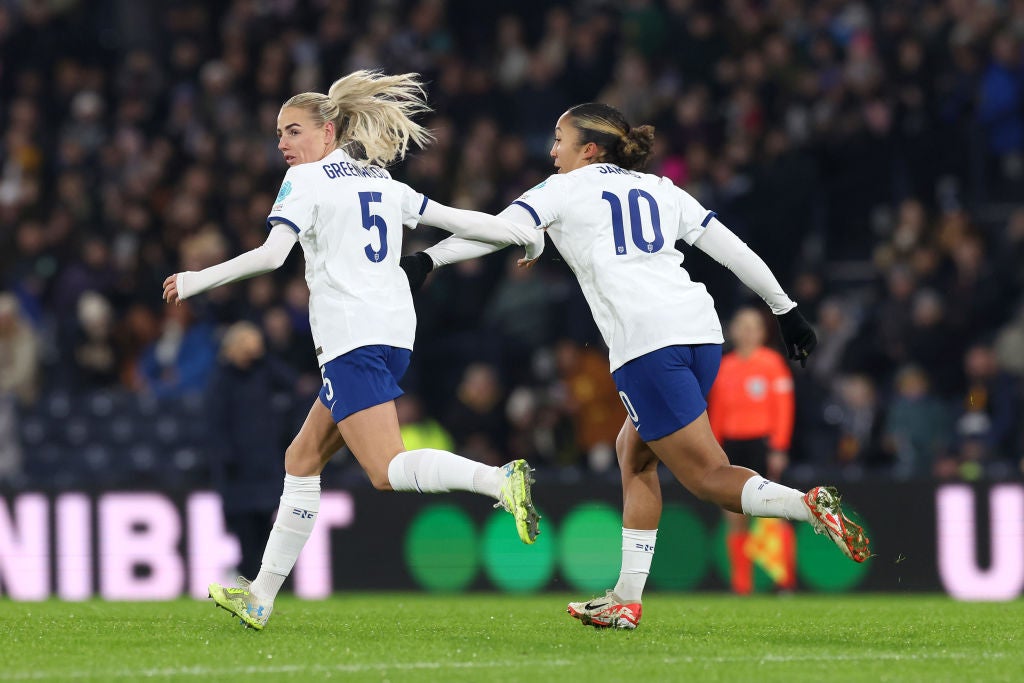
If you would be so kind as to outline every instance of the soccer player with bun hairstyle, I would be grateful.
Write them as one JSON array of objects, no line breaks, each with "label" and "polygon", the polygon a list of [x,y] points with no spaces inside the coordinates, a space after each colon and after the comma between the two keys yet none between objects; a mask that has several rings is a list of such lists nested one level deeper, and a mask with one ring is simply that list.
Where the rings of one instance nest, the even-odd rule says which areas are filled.
[{"label": "soccer player with bun hairstyle", "polygon": [[324,383],[302,427],[286,451],[284,487],[280,507],[255,581],[240,579],[238,586],[210,585],[210,597],[249,626],[261,630],[272,612],[274,600],[313,528],[320,502],[320,473],[332,455],[346,444],[378,490],[429,492],[468,491],[487,495],[513,514],[520,539],[533,544],[538,532],[538,517],[532,503],[530,469],[524,460],[515,460],[498,469],[435,448],[406,451],[393,400],[403,392],[397,386],[409,363],[416,323],[409,285],[399,265],[404,227],[426,223],[478,241],[504,235],[504,244],[526,244],[528,258],[535,258],[543,247],[532,230],[485,214],[454,209],[438,204],[391,178],[385,166],[404,157],[410,142],[421,146],[430,142],[431,134],[411,118],[430,109],[416,74],[390,75],[360,70],[335,81],[327,94],[301,93],[284,102],[278,117],[278,148],[289,167],[267,221],[269,235],[263,246],[201,271],[172,274],[164,281],[164,298],[169,304],[231,282],[266,273],[281,266],[297,241],[302,246],[310,295],[310,325]]},{"label": "soccer player with bun hairstyle", "polygon": [[[624,497],[622,567],[617,585],[598,600],[568,604],[569,614],[595,627],[636,628],[641,616],[641,596],[651,564],[662,503],[656,464],[660,461],[697,497],[736,513],[806,522],[833,540],[847,556],[859,562],[870,556],[868,541],[860,527],[844,516],[835,489],[818,486],[805,493],[768,480],[748,468],[732,466],[712,432],[706,411],[706,397],[718,370],[724,338],[714,305],[704,286],[689,279],[675,241],[683,240],[709,254],[765,300],[778,320],[790,359],[804,361],[816,344],[815,334],[764,262],[701,204],[669,180],[641,172],[650,156],[654,132],[650,126],[631,127],[616,108],[591,102],[570,108],[557,120],[551,155],[558,172],[514,201],[499,217],[546,231],[577,278],[609,349],[612,373],[627,414],[616,443]],[[493,245],[453,237],[402,261],[414,287],[433,267],[494,251]]]}]

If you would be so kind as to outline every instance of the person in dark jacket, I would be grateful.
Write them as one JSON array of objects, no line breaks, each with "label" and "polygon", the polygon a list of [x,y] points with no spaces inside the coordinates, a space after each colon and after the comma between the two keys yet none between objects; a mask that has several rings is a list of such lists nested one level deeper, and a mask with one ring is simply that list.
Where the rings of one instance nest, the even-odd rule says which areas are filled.
[{"label": "person in dark jacket", "polygon": [[266,353],[263,336],[259,328],[249,322],[238,322],[228,329],[221,342],[220,359],[209,388],[205,413],[209,422],[209,461],[213,484],[221,496],[227,528],[240,541],[241,557],[238,569],[244,576],[253,576],[259,571],[263,546],[272,526],[280,495],[280,481],[284,475],[281,453],[290,436],[288,413],[275,398],[291,394],[297,377],[285,363]]}]

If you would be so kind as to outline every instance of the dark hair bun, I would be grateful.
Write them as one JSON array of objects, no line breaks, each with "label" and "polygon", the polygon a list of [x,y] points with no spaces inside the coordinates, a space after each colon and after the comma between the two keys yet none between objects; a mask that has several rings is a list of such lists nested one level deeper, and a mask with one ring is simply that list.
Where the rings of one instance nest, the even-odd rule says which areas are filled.
[{"label": "dark hair bun", "polygon": [[652,152],[655,129],[650,125],[643,125],[632,128],[620,139],[617,150],[620,166],[630,170],[643,170]]}]

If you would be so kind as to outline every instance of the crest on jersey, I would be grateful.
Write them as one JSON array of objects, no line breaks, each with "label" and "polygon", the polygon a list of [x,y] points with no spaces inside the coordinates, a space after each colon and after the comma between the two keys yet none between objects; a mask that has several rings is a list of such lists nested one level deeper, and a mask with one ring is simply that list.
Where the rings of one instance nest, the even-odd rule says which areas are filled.
[{"label": "crest on jersey", "polygon": [[292,185],[290,181],[285,181],[281,187],[276,199],[275,204],[280,202],[291,193]]},{"label": "crest on jersey", "polygon": [[523,193],[519,198],[519,200],[524,200],[529,198],[531,192],[538,189],[543,188],[547,184],[548,180],[546,179],[533,187],[529,190]]}]

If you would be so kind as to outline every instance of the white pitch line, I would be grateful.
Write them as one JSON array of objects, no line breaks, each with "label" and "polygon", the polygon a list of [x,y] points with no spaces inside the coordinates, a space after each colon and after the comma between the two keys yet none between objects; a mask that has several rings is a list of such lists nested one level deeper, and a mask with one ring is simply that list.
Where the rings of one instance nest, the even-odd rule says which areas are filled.
[{"label": "white pitch line", "polygon": [[[188,667],[129,669],[109,671],[37,671],[22,673],[0,673],[0,681],[27,681],[53,679],[64,680],[76,680],[130,678],[206,677],[220,675],[287,673],[361,673],[373,671],[401,670],[486,669],[521,666],[523,660],[493,661],[475,662],[425,662],[318,665],[283,665],[260,667],[255,666],[223,668],[215,668],[198,666]],[[843,661],[850,662],[869,660],[904,661],[1001,659],[1005,653],[951,652],[935,653],[867,653],[860,655],[836,654],[739,656],[735,657],[664,657],[657,661],[663,664],[691,664],[829,662]],[[566,660],[537,660],[530,666],[551,667],[573,666],[578,662]]]}]

